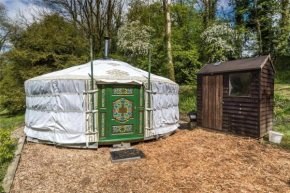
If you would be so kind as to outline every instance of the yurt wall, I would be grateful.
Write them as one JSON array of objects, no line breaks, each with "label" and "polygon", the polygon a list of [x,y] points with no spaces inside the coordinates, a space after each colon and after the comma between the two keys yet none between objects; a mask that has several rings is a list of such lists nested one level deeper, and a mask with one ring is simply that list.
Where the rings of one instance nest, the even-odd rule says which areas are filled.
[{"label": "yurt wall", "polygon": [[[116,61],[111,59],[93,61],[94,75],[94,88],[92,91],[90,75],[88,75],[91,71],[91,64],[89,63],[54,72],[30,79],[25,82],[25,86],[27,105],[25,120],[25,131],[29,141],[49,143],[77,147],[94,148],[101,144],[128,142],[152,139],[164,135],[177,129],[179,125],[178,94],[179,86],[174,82],[166,78],[151,74],[150,91],[148,85],[148,72],[142,70],[120,61]],[[94,95],[94,106],[92,106],[92,98]],[[94,125],[93,116],[96,120]]]}]

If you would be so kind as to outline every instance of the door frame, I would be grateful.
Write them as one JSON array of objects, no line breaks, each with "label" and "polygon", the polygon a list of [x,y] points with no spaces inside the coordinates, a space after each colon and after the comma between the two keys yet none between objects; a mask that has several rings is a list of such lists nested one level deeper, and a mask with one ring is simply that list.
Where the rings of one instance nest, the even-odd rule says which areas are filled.
[{"label": "door frame", "polygon": [[[144,98],[144,90],[143,85],[119,84],[98,84],[98,125],[99,135],[98,133],[100,143],[115,142],[143,140],[144,138],[144,112],[145,108],[144,107],[145,103]],[[132,106],[133,119],[131,122],[133,122],[133,134],[115,134],[109,133],[113,129],[111,128],[113,122],[116,122],[116,120],[113,120],[113,115],[112,102],[117,98],[124,98],[128,99],[129,98],[135,97],[133,107]],[[128,95],[124,94],[118,95],[112,95],[112,88],[133,88],[133,95]],[[124,124],[119,124],[123,125],[132,119],[131,117],[129,120],[124,122]]]}]

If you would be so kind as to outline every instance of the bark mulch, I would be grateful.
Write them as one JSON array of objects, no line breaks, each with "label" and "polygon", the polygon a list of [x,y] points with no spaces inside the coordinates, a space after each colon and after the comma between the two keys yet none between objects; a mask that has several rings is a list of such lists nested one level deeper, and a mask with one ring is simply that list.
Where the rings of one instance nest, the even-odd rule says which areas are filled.
[{"label": "bark mulch", "polygon": [[136,161],[116,163],[112,164],[110,160],[109,148],[102,147],[96,150],[58,149],[53,146],[29,143],[23,148],[21,159],[14,182],[12,192],[123,192],[221,192],[290,192],[290,152],[285,150],[275,148],[265,144],[260,144],[255,140],[196,129],[192,131],[184,130],[178,131],[173,135],[165,139],[135,145],[134,147],[143,151],[147,157]]}]

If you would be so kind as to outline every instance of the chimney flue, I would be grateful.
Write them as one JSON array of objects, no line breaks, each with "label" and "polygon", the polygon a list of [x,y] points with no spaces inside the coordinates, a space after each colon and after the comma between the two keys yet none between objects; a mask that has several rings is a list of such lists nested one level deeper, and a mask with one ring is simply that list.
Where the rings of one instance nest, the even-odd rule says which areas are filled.
[{"label": "chimney flue", "polygon": [[109,43],[110,38],[109,37],[105,37],[105,48],[104,55],[104,59],[109,59],[108,55]]}]

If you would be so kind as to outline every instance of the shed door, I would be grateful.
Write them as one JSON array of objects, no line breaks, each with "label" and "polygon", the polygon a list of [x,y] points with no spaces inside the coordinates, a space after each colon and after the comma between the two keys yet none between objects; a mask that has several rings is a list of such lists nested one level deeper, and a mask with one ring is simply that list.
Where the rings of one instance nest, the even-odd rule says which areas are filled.
[{"label": "shed door", "polygon": [[223,75],[217,75],[213,76],[204,76],[202,82],[202,126],[208,128],[219,130],[222,130],[222,110],[223,88]]}]

